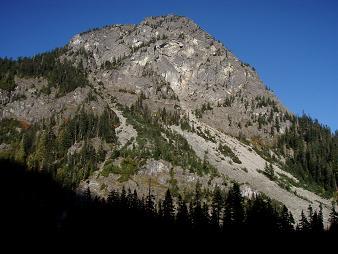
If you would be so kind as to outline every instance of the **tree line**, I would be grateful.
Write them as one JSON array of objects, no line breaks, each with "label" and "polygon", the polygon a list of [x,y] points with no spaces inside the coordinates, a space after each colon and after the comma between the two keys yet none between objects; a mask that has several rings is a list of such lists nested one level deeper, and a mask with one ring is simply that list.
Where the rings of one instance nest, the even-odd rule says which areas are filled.
[{"label": "tree line", "polygon": [[[73,117],[65,119],[61,119],[58,117],[51,117],[33,125],[22,128],[19,121],[10,119],[1,121],[0,126],[0,133],[5,134],[1,137],[0,141],[10,144],[14,148],[7,154],[0,154],[3,157],[11,158],[24,165],[26,165],[30,168],[34,168],[46,170],[65,185],[75,187],[82,180],[87,178],[91,173],[97,169],[97,165],[105,159],[106,152],[102,146],[104,142],[113,145],[117,143],[117,138],[115,133],[115,129],[119,124],[119,120],[115,113],[106,107],[101,114],[97,115],[92,112],[87,112],[81,105]],[[95,148],[90,140],[94,138],[99,138],[100,142],[99,146]],[[69,152],[69,149],[76,144],[73,152]],[[20,127],[20,131],[16,130]]]},{"label": "tree line", "polygon": [[[72,236],[80,235],[91,238],[91,234],[98,234],[107,232],[121,234],[126,237],[145,232],[152,234],[165,233],[196,233],[206,235],[211,234],[227,234],[251,232],[290,232],[338,232],[338,213],[333,209],[331,215],[331,226],[326,230],[323,226],[322,215],[321,211],[314,211],[309,207],[309,216],[302,215],[301,221],[294,228],[294,221],[292,215],[285,206],[277,206],[269,199],[261,195],[247,200],[242,197],[238,183],[234,184],[226,194],[217,188],[213,191],[211,201],[207,203],[203,197],[198,184],[192,198],[188,203],[182,197],[174,198],[168,189],[166,193],[164,199],[156,201],[150,186],[148,194],[140,198],[137,192],[123,189],[119,192],[112,190],[106,200],[97,198],[87,189],[80,195],[60,185],[45,171],[26,170],[23,166],[8,160],[1,160],[2,169],[0,172],[3,183],[0,187],[2,206],[0,219],[2,223],[1,230],[25,233],[30,233],[36,231],[44,234],[55,233]],[[6,191],[10,187],[10,192]]]},{"label": "tree line", "polygon": [[54,87],[58,89],[58,96],[61,96],[74,90],[78,87],[83,87],[89,84],[86,73],[83,67],[82,63],[77,64],[65,58],[61,62],[60,57],[66,53],[66,48],[57,48],[52,51],[36,55],[32,57],[20,57],[16,60],[5,58],[0,58],[0,89],[11,91],[15,89],[16,85],[14,80],[15,76],[22,77],[45,77],[48,81],[48,86],[46,91],[50,92],[50,88]]},{"label": "tree line", "polygon": [[338,130],[333,134],[328,127],[320,124],[319,122],[304,114],[304,115],[295,119],[285,133],[279,137],[277,144],[278,152],[286,157],[286,169],[297,176],[301,181],[309,185],[315,191],[328,196],[337,191],[338,175]]}]

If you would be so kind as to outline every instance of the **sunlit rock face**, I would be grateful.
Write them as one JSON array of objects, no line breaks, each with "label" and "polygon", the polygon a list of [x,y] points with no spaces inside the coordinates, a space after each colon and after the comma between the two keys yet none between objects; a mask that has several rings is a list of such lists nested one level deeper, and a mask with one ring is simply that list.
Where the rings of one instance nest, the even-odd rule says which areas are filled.
[{"label": "sunlit rock face", "polygon": [[[272,135],[269,134],[274,123],[267,123],[264,127],[258,126],[258,117],[267,117],[273,113],[272,119],[279,118],[279,128],[274,129],[273,132],[282,132],[288,124],[284,117],[287,111],[266,87],[259,78],[254,68],[238,59],[218,41],[204,31],[189,18],[171,15],[164,16],[147,18],[138,25],[113,25],[79,34],[74,36],[68,46],[71,55],[83,60],[83,62],[90,71],[92,78],[97,81],[102,81],[108,92],[115,96],[117,91],[125,90],[137,94],[144,93],[149,100],[155,101],[177,97],[176,101],[167,101],[166,105],[178,106],[187,113],[201,108],[203,104],[209,104],[211,109],[203,112],[201,120],[220,130],[235,136],[244,135],[249,138],[258,135],[270,141]],[[257,107],[256,97],[267,97],[277,105],[274,110],[270,104],[263,107]],[[111,69],[105,67],[107,63],[113,65],[117,62],[116,67]],[[125,98],[121,103],[128,104],[133,100]],[[227,100],[231,100],[231,105],[224,106]],[[81,53],[85,52],[85,58]]]}]

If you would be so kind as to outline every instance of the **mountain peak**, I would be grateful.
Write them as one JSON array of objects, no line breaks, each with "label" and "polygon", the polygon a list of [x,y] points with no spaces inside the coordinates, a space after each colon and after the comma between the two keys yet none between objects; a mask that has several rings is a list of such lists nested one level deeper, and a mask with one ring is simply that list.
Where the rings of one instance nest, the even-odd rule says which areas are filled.
[{"label": "mountain peak", "polygon": [[[174,15],[147,18],[137,25],[112,25],[78,34],[63,49],[39,55],[33,59],[3,60],[2,85],[6,89],[0,91],[2,106],[2,119],[13,118],[19,121],[4,121],[4,144],[0,144],[3,149],[16,152],[11,157],[26,160],[29,165],[44,167],[46,159],[60,178],[80,186],[104,197],[109,189],[127,187],[144,193],[148,192],[148,180],[152,176],[159,193],[171,183],[177,184],[177,190],[184,190],[198,183],[209,189],[219,186],[227,186],[229,179],[241,182],[249,195],[262,192],[284,203],[298,215],[311,203],[320,198],[290,185],[299,181],[283,169],[289,154],[295,153],[284,144],[282,151],[270,149],[282,135],[296,123],[295,119],[264,85],[253,68],[240,60],[219,42],[188,18]],[[25,151],[25,139],[36,138],[30,147],[31,151]],[[96,160],[89,163],[84,158],[92,158]],[[51,144],[59,144],[54,147],[44,147]],[[14,134],[8,131],[11,127]]]},{"label": "mountain peak", "polygon": [[[148,98],[155,98],[159,99],[157,91],[163,87],[173,96],[177,97],[181,108],[188,108],[193,111],[200,111],[202,106],[208,104],[213,108],[213,112],[220,115],[217,119],[206,120],[215,126],[237,137],[241,133],[251,137],[260,134],[267,137],[270,130],[251,128],[252,114],[256,117],[269,112],[251,112],[247,106],[262,97],[274,104],[277,113],[277,107],[281,115],[285,114],[286,110],[260,80],[254,68],[238,59],[218,41],[202,29],[189,18],[174,15],[147,17],[139,25],[126,25],[110,26],[74,37],[69,44],[69,53],[84,52],[90,57],[82,60],[93,75],[104,83],[110,84],[111,89],[128,89],[133,91],[137,94],[143,93]],[[241,102],[227,107],[220,107],[220,105],[229,105],[229,100],[234,101],[233,97],[241,97]],[[241,122],[247,123],[240,131],[236,126]],[[244,112],[240,112],[232,107],[245,108]],[[111,70],[106,66],[115,66]],[[283,125],[281,130],[285,129],[287,125]],[[230,123],[224,125],[225,120]],[[115,62],[119,62],[118,67]],[[237,125],[232,125],[234,121]]]},{"label": "mountain peak", "polygon": [[194,24],[196,25],[194,21],[193,21],[189,18],[185,16],[182,16],[174,14],[167,14],[169,15],[157,16],[150,16],[145,18],[140,24],[159,23],[166,22],[170,23],[171,22],[179,22],[183,24],[186,23]]}]

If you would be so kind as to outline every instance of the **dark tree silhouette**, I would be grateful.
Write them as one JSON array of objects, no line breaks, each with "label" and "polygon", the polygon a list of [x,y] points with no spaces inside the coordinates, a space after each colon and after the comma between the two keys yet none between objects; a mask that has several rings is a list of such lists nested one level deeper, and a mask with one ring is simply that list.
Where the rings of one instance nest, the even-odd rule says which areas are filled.
[{"label": "dark tree silhouette", "polygon": [[[217,205],[224,197],[215,189],[213,205],[211,207],[202,197],[202,192],[199,185],[196,186],[196,193],[189,205],[179,196],[177,203],[168,190],[164,201],[159,201],[162,205],[162,213],[156,208],[154,199],[150,188],[147,196],[143,199],[139,198],[137,192],[123,189],[119,192],[112,190],[106,200],[98,198],[87,188],[81,196],[59,184],[45,171],[26,170],[23,166],[8,160],[1,160],[0,176],[2,180],[0,191],[2,205],[0,212],[1,231],[7,235],[12,234],[18,236],[18,232],[24,236],[35,235],[33,236],[56,234],[70,239],[75,236],[80,236],[84,239],[91,239],[93,235],[83,235],[89,232],[95,232],[96,236],[111,235],[115,232],[122,236],[128,236],[131,232],[136,236],[143,236],[167,234],[176,236],[180,234],[185,237],[196,234],[207,237],[209,233],[218,233],[220,226],[215,227],[215,220],[219,212]],[[257,232],[292,232],[293,218],[285,206],[280,209],[273,206],[270,199],[260,195],[250,200],[244,200],[240,195],[239,186],[235,184],[230,190],[225,200],[226,207],[232,212],[224,216],[227,220],[224,225],[225,231],[230,235],[234,233]],[[324,232],[321,210],[315,212],[310,206],[309,211],[310,223],[303,212],[297,230],[303,232]],[[331,226],[329,232],[337,232],[337,212],[333,209],[331,215]],[[208,215],[211,210],[211,217]]]}]

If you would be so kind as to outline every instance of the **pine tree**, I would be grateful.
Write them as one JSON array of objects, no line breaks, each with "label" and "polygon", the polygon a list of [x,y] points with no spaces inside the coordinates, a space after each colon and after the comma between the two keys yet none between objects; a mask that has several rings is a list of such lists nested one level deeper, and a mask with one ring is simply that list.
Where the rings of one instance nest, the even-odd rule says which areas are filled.
[{"label": "pine tree", "polygon": [[165,220],[165,222],[167,222],[164,218],[163,201],[162,203],[161,200],[158,204],[158,217]]},{"label": "pine tree", "polygon": [[214,191],[213,196],[211,207],[211,225],[217,230],[219,229],[220,225],[220,218],[223,206],[223,199],[219,187],[216,187]]},{"label": "pine tree", "polygon": [[136,210],[140,209],[140,201],[138,197],[138,195],[136,190],[135,188],[132,194],[131,201],[132,199],[131,203],[132,201],[132,208]]},{"label": "pine tree", "polygon": [[318,216],[318,220],[317,223],[319,232],[324,232],[323,214],[323,208],[322,203],[320,203],[319,208]]},{"label": "pine tree", "polygon": [[262,195],[257,195],[250,203],[247,209],[247,225],[250,230],[266,232],[279,232],[278,221],[279,221],[278,214],[271,204],[271,199],[268,198]]},{"label": "pine tree", "polygon": [[133,193],[132,193],[130,188],[128,188],[127,195],[127,199],[126,197],[127,201],[127,205],[128,209],[131,209],[133,206],[133,202],[132,204],[133,200]]},{"label": "pine tree", "polygon": [[186,228],[190,227],[191,223],[190,218],[190,216],[187,205],[184,201],[180,195],[179,194],[178,201],[178,206],[176,218],[176,223],[180,226],[184,228]]},{"label": "pine tree", "polygon": [[174,221],[175,209],[173,203],[173,202],[169,188],[166,192],[164,201],[163,202],[163,216],[165,221],[169,223],[171,223]]},{"label": "pine tree", "polygon": [[204,220],[203,216],[204,216],[202,208],[202,207],[201,186],[199,182],[196,184],[195,195],[193,205],[191,211],[193,225],[195,229],[201,230],[203,227]]},{"label": "pine tree", "polygon": [[301,219],[299,224],[299,228],[301,232],[309,232],[310,230],[310,223],[304,213],[304,211],[302,211],[301,215]]},{"label": "pine tree", "polygon": [[293,216],[291,212],[289,212],[289,222],[292,227],[291,230],[294,231],[294,229],[295,221]]},{"label": "pine tree", "polygon": [[120,207],[121,207],[125,208],[127,203],[127,197],[125,188],[123,185],[119,199]]},{"label": "pine tree", "polygon": [[314,232],[322,232],[324,231],[323,220],[322,207],[321,203],[319,208],[320,208],[319,212],[315,211],[312,216],[311,223],[311,230]]},{"label": "pine tree", "polygon": [[310,231],[313,232],[319,232],[318,225],[318,216],[317,211],[314,211],[312,217],[311,216]]},{"label": "pine tree", "polygon": [[280,131],[280,124],[278,118],[279,117],[276,117],[275,124],[276,129],[279,134]]},{"label": "pine tree", "polygon": [[109,193],[108,198],[107,196],[107,200],[108,204],[113,205],[113,206],[117,204],[118,203],[119,195],[115,190],[111,190]]},{"label": "pine tree", "polygon": [[58,157],[62,157],[70,146],[71,146],[71,142],[70,139],[66,138],[66,132],[65,128],[61,129],[60,130],[57,137],[57,153]]},{"label": "pine tree", "polygon": [[311,226],[313,223],[313,215],[314,215],[312,206],[310,204],[308,207],[308,215],[310,227],[311,230]]},{"label": "pine tree", "polygon": [[151,192],[150,181],[149,179],[149,181],[148,194],[146,198],[145,209],[147,216],[151,217],[154,216],[156,211],[155,206],[154,197]]},{"label": "pine tree", "polygon": [[40,170],[46,167],[47,166],[48,158],[47,152],[48,154],[47,145],[47,137],[46,132],[41,132],[38,138],[37,147],[35,153],[35,157],[34,157],[38,164]]},{"label": "pine tree", "polygon": [[223,230],[226,231],[234,229],[239,230],[240,230],[240,228],[244,223],[245,216],[245,212],[243,202],[244,201],[242,196],[241,193],[239,184],[235,183],[234,184],[230,190],[229,189],[228,195],[226,199],[224,212],[223,221]]},{"label": "pine tree", "polygon": [[87,187],[85,191],[83,196],[83,200],[85,203],[89,203],[90,202],[92,197],[91,192],[89,187]]},{"label": "pine tree", "polygon": [[330,221],[329,219],[330,223],[329,232],[336,233],[338,233],[338,213],[336,212],[334,204],[332,204],[332,206],[330,216]]},{"label": "pine tree", "polygon": [[201,222],[202,228],[205,232],[206,231],[210,230],[210,220],[209,207],[207,203],[205,202],[203,202],[202,209],[202,215],[201,220],[202,218]]},{"label": "pine tree", "polygon": [[20,142],[19,147],[15,154],[15,160],[20,163],[23,164],[25,163],[26,157],[26,142],[25,133],[22,137],[21,141]]},{"label": "pine tree", "polygon": [[280,219],[280,231],[283,232],[289,232],[293,231],[293,225],[294,221],[292,215],[288,210],[286,206],[284,205],[281,212]]},{"label": "pine tree", "polygon": [[271,163],[268,164],[266,161],[265,166],[264,173],[270,180],[274,180],[275,179],[275,175],[273,167]]}]

